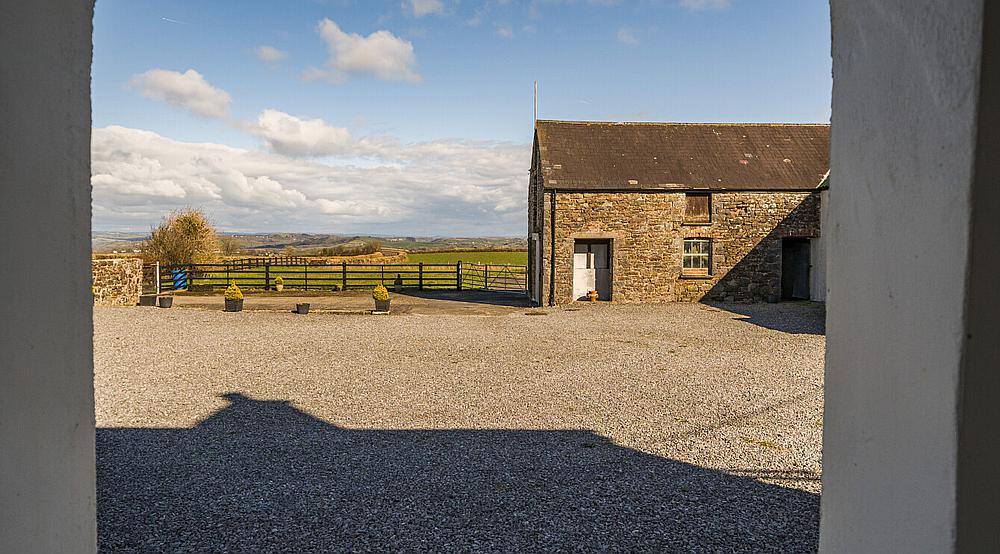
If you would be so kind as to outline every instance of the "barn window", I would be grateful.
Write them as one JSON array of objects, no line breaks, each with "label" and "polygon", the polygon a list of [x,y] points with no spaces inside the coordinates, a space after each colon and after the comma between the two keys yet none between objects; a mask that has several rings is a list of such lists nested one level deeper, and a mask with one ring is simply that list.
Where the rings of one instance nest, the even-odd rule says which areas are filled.
[{"label": "barn window", "polygon": [[683,241],[683,250],[682,275],[707,276],[710,274],[711,261],[711,239],[690,238]]},{"label": "barn window", "polygon": [[711,193],[685,193],[686,205],[684,222],[687,224],[707,224],[711,222]]}]

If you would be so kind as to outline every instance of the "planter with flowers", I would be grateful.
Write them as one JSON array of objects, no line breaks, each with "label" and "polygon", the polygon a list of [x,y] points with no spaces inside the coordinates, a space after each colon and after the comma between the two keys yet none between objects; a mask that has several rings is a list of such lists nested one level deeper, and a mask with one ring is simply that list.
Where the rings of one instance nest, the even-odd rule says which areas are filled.
[{"label": "planter with flowers", "polygon": [[375,302],[375,308],[374,313],[381,313],[379,314],[389,313],[390,307],[390,297],[388,291],[384,286],[380,284],[373,289],[372,295]]},{"label": "planter with flowers", "polygon": [[240,312],[243,308],[243,293],[236,284],[234,280],[226,290],[224,295],[225,301],[225,307],[224,311],[229,312]]},{"label": "planter with flowers", "polygon": [[283,291],[283,279],[280,275],[274,279],[274,281],[275,289],[280,292]]}]

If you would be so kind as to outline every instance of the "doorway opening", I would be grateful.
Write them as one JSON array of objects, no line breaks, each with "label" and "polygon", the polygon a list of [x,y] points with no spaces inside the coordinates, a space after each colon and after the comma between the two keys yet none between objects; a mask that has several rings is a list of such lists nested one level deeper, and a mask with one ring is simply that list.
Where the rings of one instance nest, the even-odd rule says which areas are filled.
[{"label": "doorway opening", "polygon": [[611,300],[611,239],[589,239],[587,240],[576,240],[574,246],[574,262],[573,299],[578,300],[586,300],[589,292],[596,291],[599,300]]},{"label": "doorway opening", "polygon": [[782,243],[781,294],[783,300],[810,300],[810,268],[811,264],[810,243],[809,238],[784,238]]}]

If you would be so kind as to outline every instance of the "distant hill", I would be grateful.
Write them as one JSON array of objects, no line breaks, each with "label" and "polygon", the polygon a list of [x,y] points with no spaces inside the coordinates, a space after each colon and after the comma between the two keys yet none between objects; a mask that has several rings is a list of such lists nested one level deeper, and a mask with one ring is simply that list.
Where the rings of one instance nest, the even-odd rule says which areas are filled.
[{"label": "distant hill", "polygon": [[[527,249],[526,240],[522,238],[504,237],[437,237],[346,235],[294,233],[268,233],[252,234],[225,233],[221,235],[235,238],[243,250],[250,252],[266,252],[287,251],[303,254],[323,248],[357,244],[372,240],[379,240],[384,247],[414,251],[425,250],[462,250]],[[117,250],[129,252],[141,248],[141,242],[148,238],[148,233],[112,232],[93,232],[92,237],[92,249],[98,253],[109,253]]]}]

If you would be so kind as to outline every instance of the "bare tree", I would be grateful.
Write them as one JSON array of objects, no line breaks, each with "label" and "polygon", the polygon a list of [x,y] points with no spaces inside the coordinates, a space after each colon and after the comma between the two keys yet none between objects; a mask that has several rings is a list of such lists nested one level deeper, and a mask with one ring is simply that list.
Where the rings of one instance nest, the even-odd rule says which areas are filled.
[{"label": "bare tree", "polygon": [[151,237],[146,242],[143,248],[144,259],[149,262],[158,261],[167,265],[185,265],[212,262],[215,258],[219,243],[216,233],[206,216],[198,209],[190,208],[184,211],[172,213],[163,219],[159,225],[151,230]]},{"label": "bare tree", "polygon": [[242,244],[236,237],[230,236],[220,236],[219,240],[221,251],[223,255],[236,255],[240,253],[242,248]]}]

